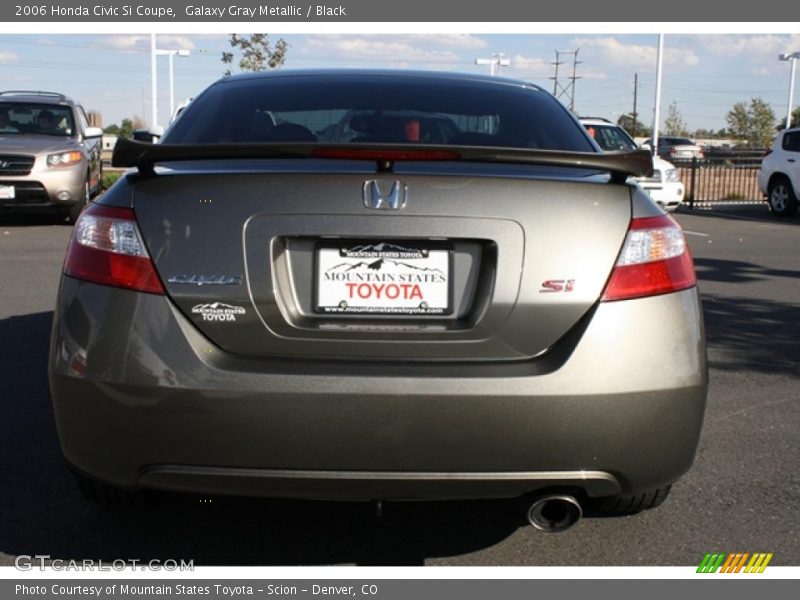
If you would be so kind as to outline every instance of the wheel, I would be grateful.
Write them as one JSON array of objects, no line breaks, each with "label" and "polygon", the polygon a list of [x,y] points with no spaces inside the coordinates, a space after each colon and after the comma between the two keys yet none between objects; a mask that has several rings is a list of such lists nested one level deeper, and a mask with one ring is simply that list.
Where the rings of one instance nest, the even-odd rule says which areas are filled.
[{"label": "wheel", "polygon": [[669,494],[671,486],[667,486],[653,491],[633,496],[624,496],[609,498],[602,498],[592,499],[587,502],[587,507],[592,513],[597,514],[614,516],[618,516],[634,514],[644,510],[655,508],[663,503]]},{"label": "wheel", "polygon": [[789,217],[795,214],[798,208],[798,200],[796,195],[788,178],[781,176],[777,176],[770,182],[768,190],[768,201],[771,212],[775,215],[781,217]]},{"label": "wheel", "polygon": [[75,477],[80,491],[85,500],[104,507],[111,508],[134,508],[146,506],[150,504],[150,499],[146,492],[122,489],[104,482],[75,473]]},{"label": "wheel", "polygon": [[74,224],[89,201],[91,199],[88,176],[84,184],[84,193],[82,198],[68,209],[68,219],[69,223]]}]

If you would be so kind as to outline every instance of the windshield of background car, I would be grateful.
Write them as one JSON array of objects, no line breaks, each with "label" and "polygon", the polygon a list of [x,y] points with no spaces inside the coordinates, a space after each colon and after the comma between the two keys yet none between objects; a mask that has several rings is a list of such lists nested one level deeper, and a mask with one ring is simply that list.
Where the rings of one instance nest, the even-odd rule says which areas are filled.
[{"label": "windshield of background car", "polygon": [[163,139],[164,143],[205,144],[283,142],[440,144],[548,149],[571,151],[596,152],[587,135],[558,102],[545,92],[521,85],[468,81],[359,76],[299,77],[229,80],[214,85],[191,103]]},{"label": "windshield of background car", "polygon": [[618,127],[610,126],[603,126],[594,125],[590,126],[595,130],[594,139],[604,151],[612,151],[635,150],[638,148],[636,144],[623,130]]},{"label": "windshield of background car", "polygon": [[69,106],[34,103],[5,103],[0,103],[0,134],[15,134],[28,135],[33,134],[68,137],[75,134],[75,127],[72,112]]}]

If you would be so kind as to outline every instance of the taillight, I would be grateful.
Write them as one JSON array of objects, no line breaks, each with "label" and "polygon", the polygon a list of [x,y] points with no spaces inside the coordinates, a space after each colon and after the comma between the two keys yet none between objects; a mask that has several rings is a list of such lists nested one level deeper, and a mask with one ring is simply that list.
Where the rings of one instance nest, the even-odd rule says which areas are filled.
[{"label": "taillight", "polygon": [[634,218],[631,222],[624,243],[603,295],[602,301],[612,301],[658,295],[687,289],[696,285],[696,277],[690,251],[680,226],[668,214],[656,217]]},{"label": "taillight", "polygon": [[64,273],[72,277],[95,283],[155,294],[164,294],[164,289],[142,240],[132,209],[104,206],[92,203],[80,216],[76,223],[68,248],[64,266]]}]

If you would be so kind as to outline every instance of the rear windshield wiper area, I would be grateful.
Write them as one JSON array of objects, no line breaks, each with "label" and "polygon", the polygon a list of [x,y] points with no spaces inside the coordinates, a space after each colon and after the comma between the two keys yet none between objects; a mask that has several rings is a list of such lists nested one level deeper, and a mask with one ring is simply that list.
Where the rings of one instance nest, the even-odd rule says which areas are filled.
[{"label": "rear windshield wiper area", "polygon": [[374,161],[379,171],[390,172],[397,161],[459,161],[481,163],[525,164],[593,169],[609,172],[612,182],[621,183],[629,177],[650,177],[653,173],[652,157],[649,150],[640,150],[600,153],[518,148],[448,145],[335,143],[295,142],[216,144],[153,144],[125,139],[120,139],[115,146],[111,163],[115,167],[135,167],[144,175],[153,175],[155,165],[164,162],[196,160],[310,158]]}]

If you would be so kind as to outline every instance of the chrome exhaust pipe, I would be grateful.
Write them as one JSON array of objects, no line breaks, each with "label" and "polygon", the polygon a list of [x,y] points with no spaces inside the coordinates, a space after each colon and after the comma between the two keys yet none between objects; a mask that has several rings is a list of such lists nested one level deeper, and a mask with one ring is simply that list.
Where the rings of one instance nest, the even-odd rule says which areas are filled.
[{"label": "chrome exhaust pipe", "polygon": [[575,525],[582,517],[583,513],[580,504],[574,497],[566,495],[551,495],[540,497],[535,500],[528,510],[527,517],[530,524],[539,530],[552,533],[563,532]]}]

